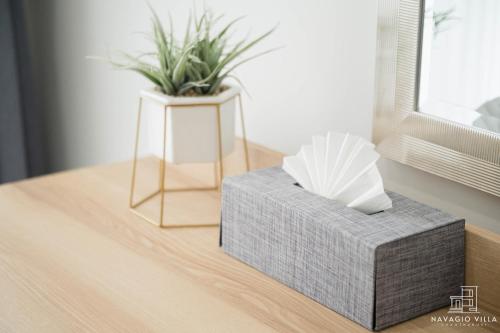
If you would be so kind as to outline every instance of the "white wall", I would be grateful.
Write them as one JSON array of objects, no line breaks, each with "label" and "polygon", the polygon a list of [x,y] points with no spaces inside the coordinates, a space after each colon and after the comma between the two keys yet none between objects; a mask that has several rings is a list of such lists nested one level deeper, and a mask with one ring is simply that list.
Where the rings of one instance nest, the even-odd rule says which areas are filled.
[{"label": "white wall", "polygon": [[[260,49],[284,44],[284,49],[249,64],[237,72],[254,98],[245,100],[248,134],[250,140],[286,153],[293,153],[314,134],[334,129],[371,137],[377,1],[370,0],[296,0],[254,1],[206,0],[206,4],[218,12],[224,12],[229,16],[248,15],[243,28],[252,27],[254,33],[262,32],[280,22],[279,29]],[[53,170],[131,159],[138,90],[149,83],[133,73],[113,71],[106,65],[86,60],[85,55],[105,55],[108,48],[141,51],[148,45],[137,32],[150,30],[149,12],[143,0],[27,0],[31,14],[35,51],[43,96],[42,102],[48,117],[50,153]],[[472,189],[391,161],[381,161],[380,165],[387,188],[391,189],[465,218],[470,222],[500,232],[500,199]],[[162,17],[170,10],[181,31],[191,1],[169,0],[149,0]]]},{"label": "white wall", "polygon": [[[264,32],[279,23],[279,27],[273,36],[261,46],[260,50],[283,45],[281,50],[247,64],[237,73],[253,97],[244,99],[248,137],[252,141],[283,152],[294,153],[300,144],[310,140],[311,135],[333,129],[348,131],[370,138],[371,124],[376,16],[376,2],[370,0],[264,1],[206,0],[206,4],[216,12],[227,14],[228,18],[247,15],[241,26],[243,36],[250,28],[254,35]],[[31,0],[30,4],[31,14],[35,13],[39,60],[50,131],[50,147],[52,167],[56,170],[131,158],[138,90],[150,84],[134,73],[114,71],[108,65],[86,60],[85,55],[106,55],[108,49],[138,52],[149,49],[149,45],[138,32],[150,30],[150,14],[144,0],[55,0],[39,1]],[[182,33],[192,1],[158,0],[150,2],[162,18],[167,18],[170,10],[175,23],[175,29]]]}]

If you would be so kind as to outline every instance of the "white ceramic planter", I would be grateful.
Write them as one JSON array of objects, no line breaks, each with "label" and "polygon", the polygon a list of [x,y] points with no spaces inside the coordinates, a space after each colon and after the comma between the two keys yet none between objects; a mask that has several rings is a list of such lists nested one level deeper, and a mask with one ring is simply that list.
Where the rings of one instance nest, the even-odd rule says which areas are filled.
[{"label": "white ceramic planter", "polygon": [[171,163],[193,163],[214,162],[218,160],[218,139],[216,106],[207,104],[220,104],[221,137],[223,157],[229,154],[234,150],[235,130],[235,121],[236,99],[241,89],[236,86],[232,86],[216,96],[192,97],[174,97],[163,94],[153,89],[142,90],[140,94],[143,99],[152,103],[147,103],[148,113],[148,120],[147,133],[150,149],[155,155],[161,158],[163,154],[163,126],[164,122],[163,113],[165,105],[170,105],[167,114],[167,131],[166,160]]}]

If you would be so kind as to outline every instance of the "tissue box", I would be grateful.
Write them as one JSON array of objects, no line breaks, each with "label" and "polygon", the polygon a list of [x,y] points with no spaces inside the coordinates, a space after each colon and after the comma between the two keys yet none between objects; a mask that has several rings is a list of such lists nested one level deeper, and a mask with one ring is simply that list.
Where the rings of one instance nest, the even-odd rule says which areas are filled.
[{"label": "tissue box", "polygon": [[379,330],[450,304],[450,295],[460,295],[460,287],[464,281],[464,221],[441,211],[409,199],[399,194],[387,192],[393,201],[393,208],[383,212],[367,215],[347,207],[337,202],[306,191],[296,184],[294,179],[280,168],[274,167],[224,179],[222,193],[220,244],[225,252],[335,311],[371,330]]}]

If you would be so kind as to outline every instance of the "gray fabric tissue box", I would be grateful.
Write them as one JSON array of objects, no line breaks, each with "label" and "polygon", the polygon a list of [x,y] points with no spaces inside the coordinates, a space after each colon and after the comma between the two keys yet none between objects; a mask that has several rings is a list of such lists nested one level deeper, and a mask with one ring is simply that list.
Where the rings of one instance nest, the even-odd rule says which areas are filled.
[{"label": "gray fabric tissue box", "polygon": [[224,179],[222,193],[220,244],[225,252],[318,302],[371,330],[379,330],[448,305],[450,295],[459,295],[464,281],[464,221],[448,214],[395,193],[387,192],[393,202],[393,208],[383,212],[367,215],[347,207],[340,203],[306,191],[296,184],[295,180],[278,166]]}]

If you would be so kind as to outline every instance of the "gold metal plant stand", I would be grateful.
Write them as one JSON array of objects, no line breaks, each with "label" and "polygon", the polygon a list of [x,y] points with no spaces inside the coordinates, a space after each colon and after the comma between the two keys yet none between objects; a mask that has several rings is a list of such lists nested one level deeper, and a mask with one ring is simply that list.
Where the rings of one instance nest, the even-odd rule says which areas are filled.
[{"label": "gold metal plant stand", "polygon": [[[249,171],[249,162],[248,149],[242,104],[241,94],[238,94],[226,100],[219,103],[193,104],[164,104],[163,127],[163,135],[162,158],[160,162],[160,172],[159,189],[134,203],[134,195],[136,179],[137,159],[141,117],[142,111],[143,97],[140,96],[138,109],[136,133],[132,174],[131,185],[129,200],[129,206],[132,212],[147,221],[159,227],[168,228],[195,227],[208,227],[219,226],[219,223],[197,224],[168,224],[164,223],[164,214],[165,192],[172,192],[201,191],[221,190],[222,180],[224,176],[222,143],[220,106],[233,98],[238,98],[243,141],[246,170]],[[167,113],[173,107],[192,107],[195,106],[203,106],[214,107],[216,115],[218,153],[218,159],[214,163],[214,171],[215,185],[211,187],[189,188],[181,188],[169,189],[165,188],[166,166],[167,121]],[[158,195],[160,195],[160,213],[159,222],[138,211],[136,208]],[[219,177],[217,177],[217,164],[218,170]]]}]

